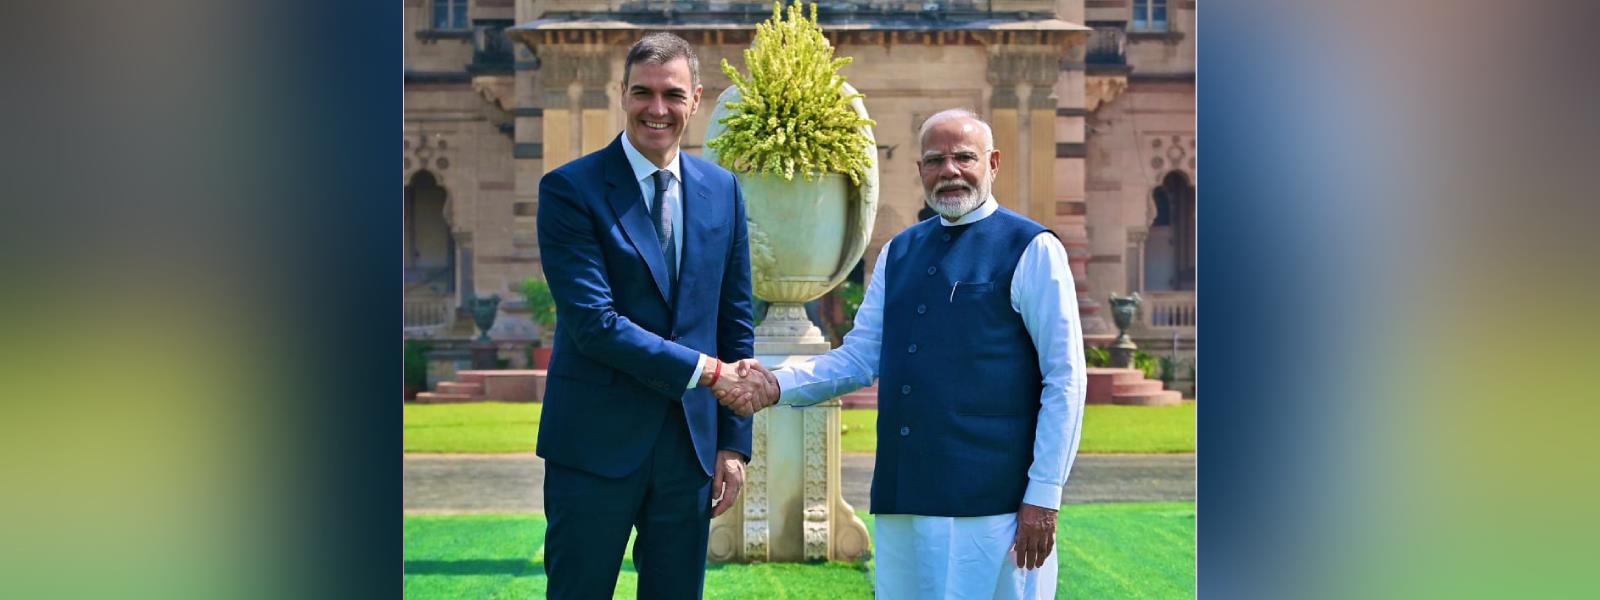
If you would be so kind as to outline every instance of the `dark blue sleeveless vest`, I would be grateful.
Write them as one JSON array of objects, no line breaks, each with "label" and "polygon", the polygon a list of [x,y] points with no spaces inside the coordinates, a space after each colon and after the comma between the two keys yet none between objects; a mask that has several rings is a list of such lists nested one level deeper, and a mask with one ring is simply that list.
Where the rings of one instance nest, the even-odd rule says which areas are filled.
[{"label": "dark blue sleeveless vest", "polygon": [[1016,513],[1027,486],[1042,384],[1036,351],[1020,315],[1010,306],[1012,278],[1021,254],[1044,227],[1002,207],[988,217],[968,225],[946,227],[935,217],[915,225],[893,238],[884,267],[885,294],[879,389],[878,444],[871,496],[872,513],[964,517]]}]

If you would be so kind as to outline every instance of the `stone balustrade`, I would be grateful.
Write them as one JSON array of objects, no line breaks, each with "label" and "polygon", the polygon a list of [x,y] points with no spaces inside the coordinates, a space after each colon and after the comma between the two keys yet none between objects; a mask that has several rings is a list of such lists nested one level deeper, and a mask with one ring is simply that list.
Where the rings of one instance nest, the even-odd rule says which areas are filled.
[{"label": "stone balustrade", "polygon": [[1196,327],[1197,317],[1195,293],[1186,291],[1178,292],[1146,292],[1141,294],[1143,301],[1140,312],[1139,321],[1143,335],[1177,332],[1192,335]]},{"label": "stone balustrade", "polygon": [[449,297],[440,297],[438,298],[405,298],[403,304],[403,327],[408,328],[431,327],[441,326],[448,323],[451,310]]}]

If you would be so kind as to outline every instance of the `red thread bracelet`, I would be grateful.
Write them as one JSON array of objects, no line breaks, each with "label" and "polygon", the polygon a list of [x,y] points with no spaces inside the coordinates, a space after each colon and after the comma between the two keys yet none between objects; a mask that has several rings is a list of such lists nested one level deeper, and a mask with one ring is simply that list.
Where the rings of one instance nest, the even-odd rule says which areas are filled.
[{"label": "red thread bracelet", "polygon": [[721,361],[716,361],[716,365],[710,381],[708,387],[714,386],[720,377],[720,372],[722,364]]}]

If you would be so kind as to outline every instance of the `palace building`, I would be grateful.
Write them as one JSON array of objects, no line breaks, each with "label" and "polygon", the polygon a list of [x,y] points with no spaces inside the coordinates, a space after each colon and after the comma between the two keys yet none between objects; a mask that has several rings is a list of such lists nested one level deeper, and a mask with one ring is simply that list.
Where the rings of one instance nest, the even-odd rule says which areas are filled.
[{"label": "palace building", "polygon": [[[883,243],[925,215],[915,163],[920,121],[938,110],[959,107],[975,110],[993,125],[1002,163],[994,194],[1002,204],[1053,228],[1071,256],[1087,338],[1104,341],[1114,334],[1107,296],[1138,291],[1146,301],[1133,334],[1142,349],[1192,356],[1195,339],[1196,149],[1194,0],[935,0],[923,2],[821,1],[820,20],[840,56],[855,57],[843,73],[862,94],[876,127],[882,185],[879,210],[864,264],[872,266]],[[726,58],[739,70],[755,24],[771,16],[771,3],[735,1],[499,0],[403,0],[406,18],[404,116],[405,337],[463,341],[474,333],[467,297],[497,295],[505,300],[492,334],[497,340],[532,341],[541,335],[520,301],[520,281],[542,274],[535,229],[539,179],[546,171],[608,144],[624,128],[619,93],[625,49],[647,32],[672,31],[694,44],[701,60],[702,104],[684,139],[685,152],[700,154],[712,103],[730,84],[718,66]],[[514,367],[521,357],[506,353]]]}]

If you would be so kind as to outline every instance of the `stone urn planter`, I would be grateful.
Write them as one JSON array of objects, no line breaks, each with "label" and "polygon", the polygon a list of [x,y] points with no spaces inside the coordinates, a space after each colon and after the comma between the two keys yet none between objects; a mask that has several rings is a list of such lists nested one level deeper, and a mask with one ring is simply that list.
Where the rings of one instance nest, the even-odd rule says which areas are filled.
[{"label": "stone urn planter", "polygon": [[[870,128],[864,130],[868,143],[860,149],[873,165],[855,186],[845,175],[827,174],[812,182],[798,175],[791,181],[764,174],[736,173],[746,200],[754,294],[772,305],[757,335],[792,337],[808,342],[824,342],[821,331],[806,319],[802,305],[827,293],[845,279],[863,255],[871,235],[878,203],[879,185],[876,144]],[[706,139],[715,139],[725,128],[720,122],[728,113],[727,105],[740,99],[739,89],[730,86],[716,101]],[[864,103],[858,97],[850,104],[862,118],[868,117]],[[717,161],[716,151],[708,146],[705,151],[707,159]],[[848,95],[856,92],[848,83],[842,85]]]},{"label": "stone urn planter", "polygon": [[[736,172],[746,201],[754,294],[771,304],[765,318],[756,329],[756,359],[770,367],[802,361],[831,349],[819,328],[807,319],[802,304],[820,297],[841,283],[863,256],[872,231],[878,204],[879,182],[876,143],[869,126],[864,128],[866,142],[859,149],[870,166],[855,185],[846,175],[832,174],[810,182],[798,174],[791,182],[775,176]],[[758,412],[752,421],[753,455],[747,468],[745,489],[735,508],[712,521],[708,551],[711,561],[773,561],[860,560],[871,554],[868,530],[842,495],[839,398],[805,408],[778,407]],[[741,95],[737,87],[729,87],[716,101],[706,139],[715,140],[725,129],[720,122]],[[867,118],[865,104],[857,97],[850,105],[863,118]],[[707,159],[717,161],[716,150],[706,146]],[[848,95],[856,92],[846,83],[842,87]]]}]

